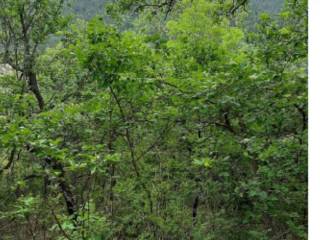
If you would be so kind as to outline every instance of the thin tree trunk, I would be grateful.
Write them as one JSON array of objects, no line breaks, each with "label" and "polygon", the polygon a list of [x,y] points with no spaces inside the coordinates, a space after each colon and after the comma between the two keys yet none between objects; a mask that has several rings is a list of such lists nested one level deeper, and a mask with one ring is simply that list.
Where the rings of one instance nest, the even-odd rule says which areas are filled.
[{"label": "thin tree trunk", "polygon": [[37,100],[40,111],[42,111],[44,109],[45,103],[40,91],[38,84],[36,75],[33,71],[29,71],[27,75],[29,88],[30,90],[35,96]]},{"label": "thin tree trunk", "polygon": [[58,184],[63,195],[66,205],[68,214],[73,217],[73,220],[77,221],[77,210],[75,198],[68,184],[65,179],[65,172],[63,168],[62,164],[50,158],[46,158],[45,160],[47,164],[51,166],[53,170],[58,170],[59,172]]},{"label": "thin tree trunk", "polygon": [[198,194],[194,200],[192,210],[192,223],[194,227],[196,225],[196,221],[197,219],[196,220],[198,208],[199,202],[199,196]]}]

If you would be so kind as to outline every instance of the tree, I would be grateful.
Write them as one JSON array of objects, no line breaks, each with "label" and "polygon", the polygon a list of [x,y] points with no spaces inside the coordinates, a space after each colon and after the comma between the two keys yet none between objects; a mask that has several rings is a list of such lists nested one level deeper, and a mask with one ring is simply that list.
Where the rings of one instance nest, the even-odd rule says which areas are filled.
[{"label": "tree", "polygon": [[26,82],[29,89],[35,96],[40,110],[43,110],[45,104],[44,99],[40,91],[36,73],[35,66],[38,54],[39,48],[50,35],[60,29],[63,22],[60,16],[61,14],[63,4],[63,0],[56,1],[48,0],[0,0],[0,11],[1,33],[0,38],[3,61],[8,64],[17,71],[21,73],[20,78]]},{"label": "tree", "polygon": [[[21,1],[14,0],[10,1],[4,0],[0,2],[0,18],[1,26],[0,39],[2,46],[2,55],[4,62],[8,64],[16,71],[19,76],[16,80],[19,81],[23,80],[22,89],[22,94],[25,94],[25,85],[33,93],[37,101],[40,112],[44,110],[45,106],[44,98],[39,88],[37,77],[37,72],[35,68],[40,48],[45,42],[50,35],[61,29],[66,22],[61,16],[63,5],[63,0],[56,1],[46,0],[25,0]],[[43,164],[59,172],[59,186],[64,197],[69,215],[75,216],[75,201],[72,195],[70,188],[65,180],[65,175],[63,165],[58,160],[51,157],[42,155]],[[38,146],[31,147],[30,142],[25,142],[21,147],[25,147],[28,152],[32,154],[39,154],[42,149]],[[14,145],[12,152],[13,156],[9,163],[9,168],[16,153]],[[48,185],[47,177],[44,177],[45,185]]]},{"label": "tree", "polygon": [[[21,92],[20,75],[0,75],[0,199],[0,236],[5,239],[158,239],[204,239],[227,240],[307,239],[307,58],[307,1],[288,0],[278,15],[261,14],[260,19],[252,30],[239,24],[244,8],[240,7],[231,16],[230,8],[245,1],[182,0],[175,3],[165,22],[166,6],[160,9],[158,5],[169,1],[132,1],[113,1],[115,9],[123,9],[124,3],[151,4],[135,14],[132,24],[125,29],[120,23],[111,23],[98,16],[90,20],[75,21],[60,33],[55,45],[46,46],[44,51],[39,50],[32,69],[41,83],[41,93],[47,101],[43,111],[36,113],[33,92]],[[17,59],[11,49],[8,59],[20,60],[23,75],[23,40]]]}]

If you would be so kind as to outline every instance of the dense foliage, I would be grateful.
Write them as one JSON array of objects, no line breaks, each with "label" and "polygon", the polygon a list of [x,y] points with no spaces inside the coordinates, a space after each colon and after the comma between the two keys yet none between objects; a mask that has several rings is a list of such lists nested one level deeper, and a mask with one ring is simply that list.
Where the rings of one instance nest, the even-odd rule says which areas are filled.
[{"label": "dense foliage", "polygon": [[[248,1],[215,0],[145,1],[124,0],[107,2],[105,13],[114,18],[113,24],[105,23],[103,16],[73,21],[63,16],[63,0],[0,0],[0,52],[3,62],[11,66],[12,71],[0,76],[0,238],[5,240],[14,239],[91,239],[173,239],[254,240],[307,239],[307,0],[287,0],[281,11],[273,16],[262,12],[254,28],[245,27],[248,14],[245,8]],[[53,47],[46,47],[46,41],[54,36],[59,39]],[[128,26],[128,14],[133,22]],[[136,9],[137,2],[145,5]]]}]

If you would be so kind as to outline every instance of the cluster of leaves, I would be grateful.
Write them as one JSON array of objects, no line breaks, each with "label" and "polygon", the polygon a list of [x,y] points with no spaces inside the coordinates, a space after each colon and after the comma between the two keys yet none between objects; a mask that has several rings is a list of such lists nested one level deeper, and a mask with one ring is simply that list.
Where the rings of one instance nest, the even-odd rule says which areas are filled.
[{"label": "cluster of leaves", "polygon": [[[97,17],[88,22],[77,21],[60,33],[60,39],[55,47],[46,49],[38,58],[34,66],[46,105],[40,113],[37,108],[37,103],[31,92],[25,91],[23,80],[19,79],[19,74],[0,77],[0,185],[0,234],[3,239],[225,239],[239,240],[248,239],[307,239],[307,41],[307,0],[289,1],[276,18],[263,13],[253,33],[230,21],[229,9],[232,1],[184,0],[175,5],[176,10],[160,31],[144,22],[145,32],[140,28],[120,31],[118,27],[104,23],[102,18]],[[145,11],[136,19],[139,23],[149,13]]]}]

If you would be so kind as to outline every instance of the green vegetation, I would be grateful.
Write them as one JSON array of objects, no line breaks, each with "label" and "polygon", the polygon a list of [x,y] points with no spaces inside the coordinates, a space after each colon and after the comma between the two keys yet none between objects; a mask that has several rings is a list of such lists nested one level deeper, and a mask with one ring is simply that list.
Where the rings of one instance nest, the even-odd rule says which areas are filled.
[{"label": "green vegetation", "polygon": [[[187,239],[202,240],[294,240],[307,239],[307,0],[287,0],[280,10],[260,14],[254,27],[248,28],[245,23],[250,15],[245,9],[256,1],[208,0],[130,0],[106,1],[101,15],[88,20],[73,20],[65,16],[65,2],[61,0],[0,0],[0,54],[3,64],[0,79],[0,238],[6,240],[50,239],[65,240],[144,239],[173,240]],[[59,40],[52,46],[46,47],[47,40],[53,37]],[[101,1],[95,1],[92,6],[101,6]],[[90,5],[89,1],[78,1]]]}]

